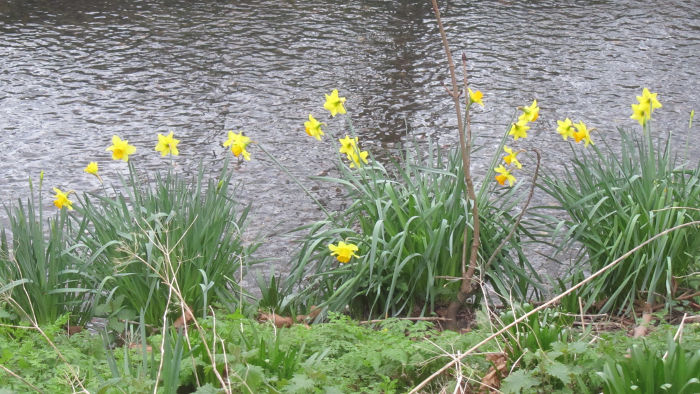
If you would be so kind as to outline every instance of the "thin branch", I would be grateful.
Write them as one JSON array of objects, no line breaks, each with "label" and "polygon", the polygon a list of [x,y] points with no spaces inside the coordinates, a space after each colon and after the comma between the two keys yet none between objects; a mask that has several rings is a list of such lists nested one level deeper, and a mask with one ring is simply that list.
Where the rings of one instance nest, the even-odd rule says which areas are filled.
[{"label": "thin branch", "polygon": [[451,319],[440,317],[405,317],[403,318],[398,318],[380,319],[364,321],[360,321],[359,324],[371,324],[384,322],[388,320],[397,320],[420,321],[447,321]]},{"label": "thin branch", "polygon": [[0,368],[10,375],[21,381],[39,393],[43,393],[44,392],[23,378],[4,366],[4,365],[0,364]]}]

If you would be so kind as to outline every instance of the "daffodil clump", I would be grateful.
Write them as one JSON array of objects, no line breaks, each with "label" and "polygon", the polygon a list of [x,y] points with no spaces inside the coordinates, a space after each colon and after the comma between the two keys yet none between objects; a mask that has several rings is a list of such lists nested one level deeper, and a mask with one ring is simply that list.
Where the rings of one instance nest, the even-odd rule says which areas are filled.
[{"label": "daffodil clump", "polygon": [[[612,261],[619,260],[614,267],[579,290],[576,298],[587,300],[583,308],[593,308],[598,313],[613,313],[633,316],[640,306],[645,305],[654,310],[672,305],[677,302],[679,294],[697,292],[697,284],[688,279],[698,271],[697,258],[700,253],[700,228],[688,224],[700,219],[700,213],[695,208],[700,190],[700,166],[696,161],[684,162],[674,153],[669,131],[664,142],[660,135],[651,135],[652,111],[662,107],[657,95],[644,88],[632,106],[632,118],[642,127],[643,133],[630,132],[619,127],[620,139],[614,150],[605,143],[603,149],[573,151],[571,169],[563,173],[544,175],[541,188],[558,202],[568,214],[566,220],[553,219],[553,227],[561,228],[568,239],[562,250],[578,250],[575,269],[581,272],[594,272],[605,269]],[[590,130],[582,122],[574,123],[568,118],[558,121],[557,131],[563,139],[572,138],[577,142],[594,145],[590,138]],[[623,260],[619,258],[632,250],[636,251]]]}]

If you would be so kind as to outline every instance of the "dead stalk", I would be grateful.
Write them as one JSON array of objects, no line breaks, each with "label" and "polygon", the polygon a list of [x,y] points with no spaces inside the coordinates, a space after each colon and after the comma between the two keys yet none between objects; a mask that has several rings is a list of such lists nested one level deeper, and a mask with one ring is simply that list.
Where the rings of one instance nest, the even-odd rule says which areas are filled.
[{"label": "dead stalk", "polygon": [[[463,235],[463,245],[461,266],[462,282],[456,300],[451,302],[447,310],[448,324],[449,328],[457,330],[456,316],[459,309],[466,300],[473,289],[472,282],[477,263],[478,251],[480,244],[479,217],[477,204],[470,168],[471,133],[469,112],[467,107],[465,115],[467,125],[466,130],[462,118],[460,99],[460,92],[458,88],[455,67],[443,25],[440,16],[437,0],[432,0],[432,4],[438,25],[449,66],[452,90],[446,88],[448,94],[452,97],[456,111],[464,176],[466,187],[467,200],[472,202],[473,233],[468,269],[466,264],[467,258],[467,242],[468,226],[465,219],[465,227]],[[468,85],[466,69],[466,55],[462,54],[465,99],[468,107],[469,99],[467,93]]]}]

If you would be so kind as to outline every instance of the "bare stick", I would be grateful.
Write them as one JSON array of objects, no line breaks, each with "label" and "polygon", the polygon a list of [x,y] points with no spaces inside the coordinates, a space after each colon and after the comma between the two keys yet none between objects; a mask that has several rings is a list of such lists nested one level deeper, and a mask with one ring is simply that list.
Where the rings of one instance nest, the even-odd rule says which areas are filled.
[{"label": "bare stick", "polygon": [[453,329],[457,329],[456,315],[459,308],[464,302],[473,289],[473,279],[476,268],[480,241],[479,213],[472,178],[470,173],[471,133],[469,111],[468,82],[467,78],[466,55],[462,54],[465,99],[467,103],[465,117],[467,126],[466,131],[462,117],[460,99],[460,93],[458,89],[454,63],[440,15],[437,0],[432,0],[432,4],[448,62],[451,80],[452,90],[446,89],[453,100],[457,117],[458,129],[460,140],[460,144],[467,200],[472,202],[472,217],[473,229],[471,249],[469,257],[469,265],[467,269],[467,246],[468,224],[465,217],[465,226],[463,234],[461,269],[462,281],[456,300],[451,302],[447,311],[447,315],[451,320],[449,326]]},{"label": "bare stick", "polygon": [[23,378],[4,366],[4,365],[0,364],[0,369],[4,370],[5,372],[21,381],[36,391],[40,393],[44,392]]},{"label": "bare stick", "polygon": [[[404,318],[389,318],[392,320],[398,320],[419,321],[445,321],[449,320],[448,318],[438,317],[406,317]],[[360,321],[359,324],[369,324],[380,323],[390,319],[375,319],[377,320]]]},{"label": "bare stick", "polygon": [[483,340],[466,351],[457,359],[450,362],[431,375],[410,391],[410,393],[416,393],[436,377],[451,367],[458,361],[470,354],[481,346],[495,338],[512,327],[536,313],[555,303],[561,299],[612,268],[631,255],[648,244],[667,234],[685,227],[700,225],[700,220],[682,224],[663,231],[648,239],[624,254],[620,257],[594,273],[590,276],[569,289],[561,293],[547,302],[520,317]]}]

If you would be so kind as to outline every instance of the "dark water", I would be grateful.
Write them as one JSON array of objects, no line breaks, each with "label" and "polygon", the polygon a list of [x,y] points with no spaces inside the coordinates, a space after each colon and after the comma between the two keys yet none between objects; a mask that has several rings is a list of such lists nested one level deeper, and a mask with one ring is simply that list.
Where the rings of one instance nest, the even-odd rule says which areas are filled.
[{"label": "dark water", "polygon": [[[432,9],[428,1],[209,1],[0,0],[0,182],[0,200],[7,201],[27,194],[27,178],[45,170],[45,186],[80,191],[97,189],[96,181],[82,170],[89,161],[98,161],[107,184],[127,168],[123,162],[113,162],[105,150],[116,133],[139,149],[131,158],[140,168],[164,168],[170,163],[155,152],[156,134],[172,130],[181,141],[176,167],[187,171],[201,160],[213,168],[229,153],[220,146],[229,130],[241,130],[266,147],[297,176],[318,175],[334,169],[335,147],[307,137],[302,127],[309,113],[328,123],[327,132],[344,133],[342,118],[331,120],[323,108],[324,94],[337,88],[344,97],[363,148],[381,156],[405,138],[406,132],[424,139],[431,138],[446,146],[457,142],[452,104],[442,86],[449,78]],[[613,140],[617,126],[635,127],[629,107],[644,86],[658,93],[664,108],[654,113],[658,130],[686,134],[689,110],[700,109],[700,3],[693,1],[644,2],[612,1],[506,1],[442,2],[441,10],[453,50],[468,56],[471,86],[484,92],[485,109],[477,108],[472,125],[486,153],[498,142],[516,107],[538,99],[541,114],[526,143],[543,149],[546,164],[564,162],[567,148],[555,132],[557,119],[568,117],[597,128],[594,140],[606,135]],[[321,216],[317,208],[255,146],[250,148],[253,159],[238,166],[236,178],[242,182],[241,198],[254,203],[253,225],[262,233],[288,229]],[[284,270],[293,246],[277,235],[259,252]],[[341,199],[336,188],[314,185],[324,202]]]}]

